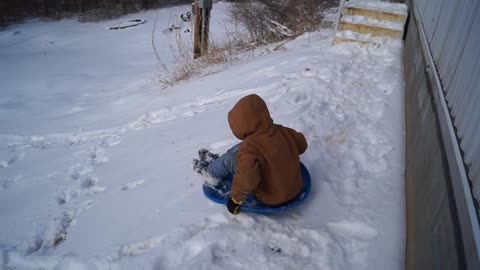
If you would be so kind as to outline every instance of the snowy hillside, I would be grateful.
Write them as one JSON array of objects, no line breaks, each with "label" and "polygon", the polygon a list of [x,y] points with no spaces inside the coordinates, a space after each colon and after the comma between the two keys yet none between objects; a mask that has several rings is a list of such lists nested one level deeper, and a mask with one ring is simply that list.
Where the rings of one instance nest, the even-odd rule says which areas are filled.
[{"label": "snowy hillside", "polygon": [[[403,269],[405,232],[403,172],[404,168],[404,143],[402,45],[394,43],[379,48],[352,44],[331,45],[332,32],[328,30],[304,35],[287,43],[281,50],[258,56],[245,64],[236,64],[221,72],[162,89],[158,81],[162,68],[155,58],[151,45],[151,33],[156,11],[131,15],[115,21],[82,24],[74,21],[46,22],[32,21],[0,31],[0,265],[8,269],[345,269]],[[304,205],[283,214],[266,216],[251,214],[230,215],[225,208],[206,200],[201,192],[202,181],[192,170],[192,159],[201,147],[220,153],[236,142],[227,124],[227,113],[239,98],[255,92],[266,101],[275,122],[297,129],[305,134],[310,147],[301,159],[311,172],[313,192]],[[166,32],[171,15],[187,12],[190,6],[159,9],[157,47],[167,63],[172,63]],[[217,3],[212,12],[212,32],[220,38],[227,22],[226,4]],[[112,32],[108,27],[125,20],[139,17],[146,20],[145,24]]]}]

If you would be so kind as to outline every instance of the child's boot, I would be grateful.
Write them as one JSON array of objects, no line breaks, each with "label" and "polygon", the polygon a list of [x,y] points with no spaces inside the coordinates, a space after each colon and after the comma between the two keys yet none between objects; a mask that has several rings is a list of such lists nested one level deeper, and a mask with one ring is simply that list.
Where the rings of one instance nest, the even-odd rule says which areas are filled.
[{"label": "child's boot", "polygon": [[193,162],[194,167],[194,171],[201,175],[205,182],[209,184],[209,185],[216,186],[221,182],[221,180],[212,176],[208,173],[208,167],[209,163],[205,161],[196,159],[194,159]]}]

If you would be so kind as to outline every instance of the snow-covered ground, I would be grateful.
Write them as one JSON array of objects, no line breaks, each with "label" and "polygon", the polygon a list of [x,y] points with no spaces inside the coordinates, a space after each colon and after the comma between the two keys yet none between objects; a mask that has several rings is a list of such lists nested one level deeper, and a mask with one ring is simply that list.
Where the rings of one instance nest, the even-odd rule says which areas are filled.
[{"label": "snow-covered ground", "polygon": [[[0,265],[8,269],[352,269],[403,269],[405,232],[403,173],[404,167],[404,139],[402,45],[394,43],[379,48],[352,44],[331,45],[332,32],[328,30],[304,35],[271,53],[259,56],[245,64],[236,64],[223,71],[163,89],[157,80],[162,69],[154,56],[151,44],[151,33],[156,12],[151,11],[108,22],[81,24],[71,20],[56,22],[34,21],[10,27],[0,33]],[[265,99],[275,122],[304,132],[310,147],[302,157],[312,176],[312,194],[303,206],[283,214],[264,216],[244,213],[232,217],[225,208],[204,199],[200,178],[192,172],[192,159],[202,146],[220,153],[236,142],[228,127],[227,113],[240,97],[255,92]],[[190,6],[160,9],[156,44],[165,62],[172,63],[166,33],[171,14],[186,13]],[[214,34],[221,38],[226,20],[226,4],[217,3],[212,12]],[[148,20],[145,24],[113,32],[107,28],[124,20],[138,17]]]}]

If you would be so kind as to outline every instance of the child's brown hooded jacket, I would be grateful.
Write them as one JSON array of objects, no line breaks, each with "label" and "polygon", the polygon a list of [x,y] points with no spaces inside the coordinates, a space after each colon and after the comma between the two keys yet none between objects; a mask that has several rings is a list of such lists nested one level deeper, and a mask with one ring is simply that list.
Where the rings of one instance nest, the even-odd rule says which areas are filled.
[{"label": "child's brown hooded jacket", "polygon": [[303,184],[301,177],[299,155],[305,152],[307,143],[303,134],[289,128],[274,124],[264,101],[257,95],[253,94],[240,99],[228,115],[228,119],[231,130],[236,137],[243,141],[237,154],[237,168],[234,176],[231,197],[238,202],[244,201],[250,192],[254,192],[255,196],[264,203],[270,205],[277,205],[292,199],[301,191]]}]

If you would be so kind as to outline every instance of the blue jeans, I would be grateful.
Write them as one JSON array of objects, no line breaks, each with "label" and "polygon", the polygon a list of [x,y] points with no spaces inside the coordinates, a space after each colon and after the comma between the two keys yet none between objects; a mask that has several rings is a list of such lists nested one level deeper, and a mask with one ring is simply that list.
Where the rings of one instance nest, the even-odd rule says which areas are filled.
[{"label": "blue jeans", "polygon": [[226,153],[222,155],[217,159],[210,163],[207,169],[208,173],[213,177],[219,179],[224,179],[227,175],[231,174],[233,176],[235,173],[237,165],[237,153],[239,149],[241,142],[228,149]]}]

